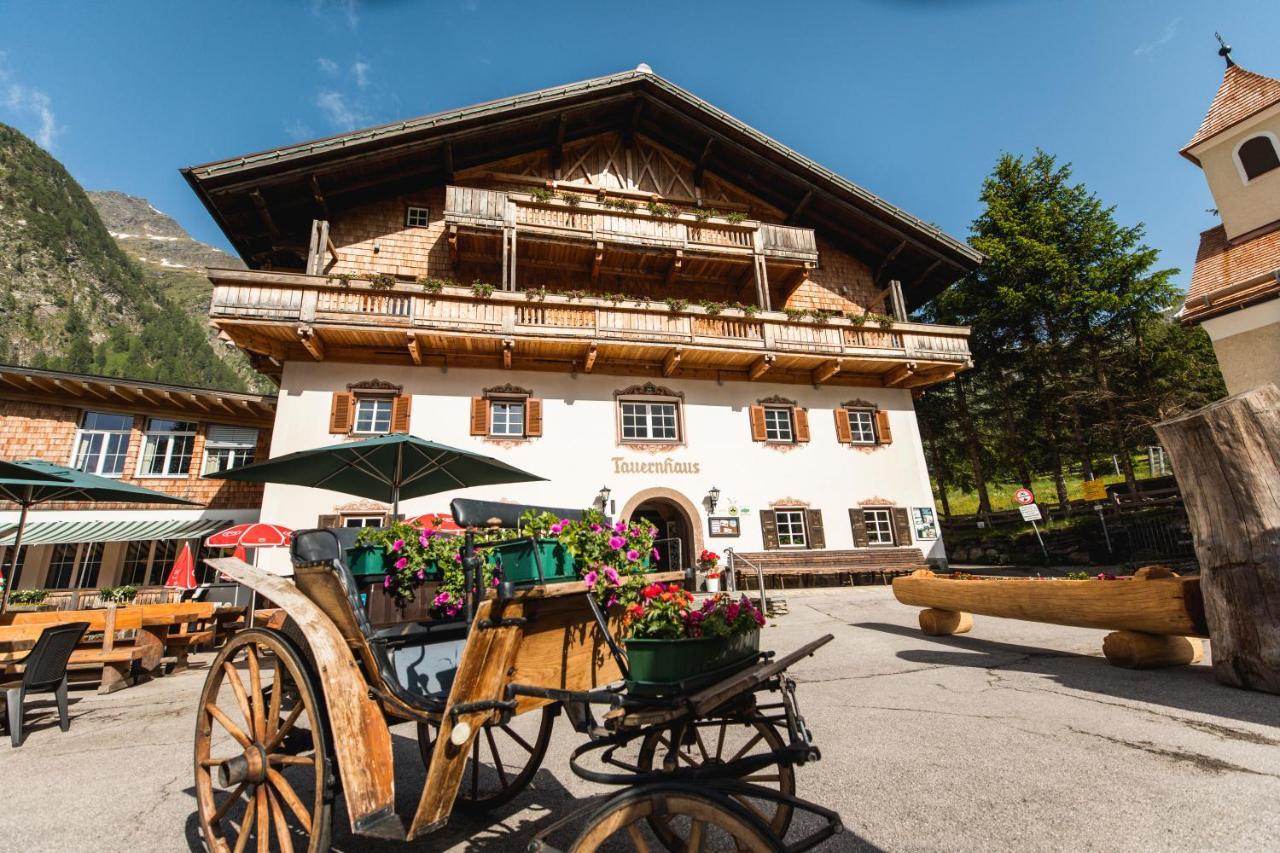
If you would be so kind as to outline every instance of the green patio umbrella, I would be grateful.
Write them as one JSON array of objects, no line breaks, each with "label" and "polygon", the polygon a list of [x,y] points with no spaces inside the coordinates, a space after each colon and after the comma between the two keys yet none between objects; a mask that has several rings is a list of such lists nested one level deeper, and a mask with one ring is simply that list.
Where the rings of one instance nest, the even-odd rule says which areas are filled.
[{"label": "green patio umbrella", "polygon": [[[193,502],[167,494],[36,459],[0,463],[0,500],[13,501],[21,507],[8,577],[12,577],[16,566],[28,513],[31,506],[53,501],[116,502],[197,505]],[[7,609],[11,583],[6,583],[0,602],[0,614]]]},{"label": "green patio umbrella", "polygon": [[462,488],[520,482],[541,481],[545,479],[490,457],[403,434],[395,434],[301,451],[208,475],[207,478],[296,485],[328,489],[348,494],[391,503],[393,516],[398,515],[400,500]]}]

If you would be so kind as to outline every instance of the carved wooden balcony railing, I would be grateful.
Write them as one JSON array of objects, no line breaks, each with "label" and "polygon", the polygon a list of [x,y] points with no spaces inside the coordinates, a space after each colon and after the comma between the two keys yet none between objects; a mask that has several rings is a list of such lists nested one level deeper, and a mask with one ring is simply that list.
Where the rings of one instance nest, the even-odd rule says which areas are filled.
[{"label": "carved wooden balcony railing", "polygon": [[[736,282],[746,274],[754,275],[760,304],[767,308],[769,275],[790,275],[818,264],[815,233],[810,229],[682,212],[650,212],[647,206],[621,202],[610,205],[588,196],[573,195],[573,204],[560,195],[543,199],[528,193],[449,186],[446,191],[445,217],[453,260],[487,261],[501,265],[502,289],[516,290],[520,263],[538,264],[540,247],[549,243],[580,244],[584,271],[590,271],[593,280],[615,260],[621,263],[622,253],[649,252],[668,256],[667,281],[680,280],[685,257],[715,262],[700,273],[705,278]],[[564,255],[554,256],[562,263]]]},{"label": "carved wooden balcony railing", "polygon": [[533,302],[524,295],[499,291],[482,298],[467,288],[448,286],[438,293],[426,293],[418,285],[400,284],[386,291],[357,280],[344,287],[325,277],[262,271],[214,270],[209,273],[215,285],[210,310],[211,321],[241,346],[276,358],[326,358],[326,349],[341,346],[346,360],[380,360],[391,342],[409,341],[409,353],[418,364],[423,352],[512,352],[522,340],[544,360],[572,359],[602,347],[653,354],[664,360],[664,374],[687,353],[689,362],[715,369],[751,370],[758,378],[777,358],[801,371],[820,368],[878,376],[892,373],[896,384],[911,387],[948,377],[969,365],[968,328],[897,322],[888,328],[856,324],[846,319],[794,320],[779,312],[746,313],[735,309],[712,315],[700,306],[677,312],[660,303],[617,303],[594,298],[572,299],[554,294]]}]

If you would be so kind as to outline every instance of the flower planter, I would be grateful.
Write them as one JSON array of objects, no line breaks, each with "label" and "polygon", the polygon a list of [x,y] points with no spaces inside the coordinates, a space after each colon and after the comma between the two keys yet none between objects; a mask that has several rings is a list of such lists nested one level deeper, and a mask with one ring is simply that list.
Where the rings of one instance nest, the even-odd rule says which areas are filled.
[{"label": "flower planter", "polygon": [[709,577],[705,577],[705,588],[708,593],[718,593],[720,590],[720,577]]},{"label": "flower planter", "polygon": [[346,563],[352,574],[359,580],[367,580],[374,577],[380,578],[386,575],[390,569],[394,568],[393,561],[388,561],[383,548],[377,546],[363,545],[346,550]]},{"label": "flower planter", "polygon": [[[540,583],[533,539],[523,538],[501,543],[489,551],[491,563],[500,570],[502,579],[517,584]],[[559,541],[552,539],[540,539],[536,545],[537,553],[541,560],[544,583],[562,583],[576,580],[578,576],[574,559]]]},{"label": "flower planter", "polygon": [[639,695],[658,695],[685,691],[707,685],[740,669],[756,659],[759,648],[759,630],[754,630],[726,638],[712,637],[669,639],[625,639],[629,671],[628,690]]}]

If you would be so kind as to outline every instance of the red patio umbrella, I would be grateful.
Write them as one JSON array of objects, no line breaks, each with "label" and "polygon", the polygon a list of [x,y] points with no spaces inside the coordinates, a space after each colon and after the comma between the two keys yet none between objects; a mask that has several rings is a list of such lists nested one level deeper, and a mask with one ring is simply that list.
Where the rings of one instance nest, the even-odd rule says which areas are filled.
[{"label": "red patio umbrella", "polygon": [[232,526],[212,535],[205,540],[208,547],[229,548],[240,546],[252,548],[263,547],[283,547],[290,543],[292,530],[279,525],[258,522]]},{"label": "red patio umbrella", "polygon": [[173,566],[165,583],[165,587],[176,587],[182,589],[196,589],[197,581],[195,574],[195,564],[189,543],[184,543],[183,548]]},{"label": "red patio umbrella", "polygon": [[428,513],[409,519],[409,523],[427,529],[432,529],[439,533],[461,533],[465,530],[457,524],[451,514],[445,513]]},{"label": "red patio umbrella", "polygon": [[248,562],[247,552],[243,545],[237,545],[233,553],[233,557],[243,562]]}]

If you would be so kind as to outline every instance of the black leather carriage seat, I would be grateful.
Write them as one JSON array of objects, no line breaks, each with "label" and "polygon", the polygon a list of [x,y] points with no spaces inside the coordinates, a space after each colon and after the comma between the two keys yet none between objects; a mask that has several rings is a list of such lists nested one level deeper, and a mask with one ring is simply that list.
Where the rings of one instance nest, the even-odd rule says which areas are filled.
[{"label": "black leather carriage seat", "polygon": [[529,510],[552,513],[558,517],[574,520],[581,520],[585,511],[565,508],[546,507],[458,498],[451,501],[451,510],[455,523],[463,527],[488,528],[492,520],[497,520],[497,526],[504,529],[518,529],[521,525],[520,518]]},{"label": "black leather carriage seat", "polygon": [[466,625],[459,623],[407,623],[375,629],[368,620],[356,581],[345,561],[345,550],[355,545],[359,528],[325,528],[293,532],[291,555],[295,566],[326,565],[332,569],[349,603],[359,630],[365,639],[384,683],[399,699],[412,707],[427,711],[443,710],[466,640]]}]

